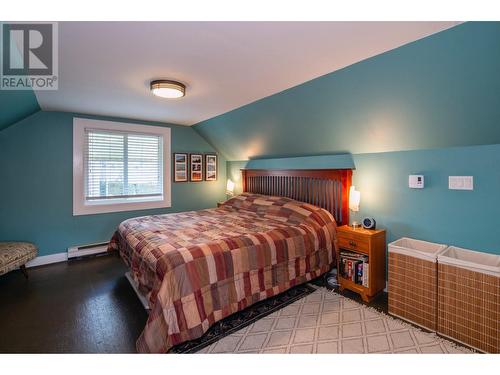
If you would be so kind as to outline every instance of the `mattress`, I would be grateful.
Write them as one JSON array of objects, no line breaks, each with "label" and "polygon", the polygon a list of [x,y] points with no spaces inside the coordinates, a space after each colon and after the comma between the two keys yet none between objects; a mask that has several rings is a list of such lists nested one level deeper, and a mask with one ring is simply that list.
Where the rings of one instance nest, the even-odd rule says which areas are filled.
[{"label": "mattress", "polygon": [[144,353],[165,353],[174,345],[200,337],[216,322],[254,303],[280,293],[294,286],[317,277],[331,269],[335,262],[337,250],[336,224],[332,215],[327,211],[312,205],[281,197],[274,197],[245,193],[227,201],[218,208],[171,214],[140,217],[127,220],[120,224],[110,243],[110,250],[117,250],[130,268],[133,276],[141,291],[147,295],[151,310],[147,323],[137,342],[137,351]]}]

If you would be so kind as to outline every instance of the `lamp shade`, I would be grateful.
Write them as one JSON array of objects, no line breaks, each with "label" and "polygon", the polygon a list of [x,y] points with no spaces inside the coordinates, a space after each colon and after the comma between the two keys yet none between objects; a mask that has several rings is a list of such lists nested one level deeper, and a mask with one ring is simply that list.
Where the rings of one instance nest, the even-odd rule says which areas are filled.
[{"label": "lamp shade", "polygon": [[360,197],[360,192],[355,190],[355,186],[351,186],[350,188],[349,197],[349,209],[353,211],[359,211]]},{"label": "lamp shade", "polygon": [[234,191],[235,183],[230,179],[227,180],[226,190],[226,194],[231,195],[233,195]]}]

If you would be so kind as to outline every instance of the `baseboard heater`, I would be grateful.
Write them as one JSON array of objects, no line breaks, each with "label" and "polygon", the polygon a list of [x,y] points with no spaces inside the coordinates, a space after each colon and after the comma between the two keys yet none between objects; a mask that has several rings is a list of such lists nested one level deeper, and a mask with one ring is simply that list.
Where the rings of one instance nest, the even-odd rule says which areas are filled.
[{"label": "baseboard heater", "polygon": [[98,243],[78,246],[70,247],[67,252],[68,254],[68,259],[76,258],[90,255],[94,255],[103,253],[107,252],[109,242],[101,242],[103,243]]}]

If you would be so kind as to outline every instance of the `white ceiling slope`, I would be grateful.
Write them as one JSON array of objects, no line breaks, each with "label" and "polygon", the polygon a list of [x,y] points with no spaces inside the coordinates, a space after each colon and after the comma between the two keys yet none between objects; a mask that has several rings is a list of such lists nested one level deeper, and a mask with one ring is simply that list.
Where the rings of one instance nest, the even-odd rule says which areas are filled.
[{"label": "white ceiling slope", "polygon": [[[60,22],[59,27],[59,91],[40,91],[36,94],[42,110],[67,111],[191,125],[218,115],[362,60],[451,27],[458,22]],[[181,99],[167,100],[152,96],[149,90],[149,81],[158,78],[175,79],[187,84],[187,96]]]}]

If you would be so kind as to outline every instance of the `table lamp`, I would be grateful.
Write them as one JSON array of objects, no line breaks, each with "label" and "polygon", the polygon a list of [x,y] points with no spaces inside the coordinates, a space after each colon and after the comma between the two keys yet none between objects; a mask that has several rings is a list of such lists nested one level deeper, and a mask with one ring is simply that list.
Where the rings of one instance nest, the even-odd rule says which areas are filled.
[{"label": "table lamp", "polygon": [[227,199],[230,199],[234,194],[234,189],[235,185],[233,181],[230,179],[228,179],[227,182],[226,189],[226,193]]},{"label": "table lamp", "polygon": [[[349,195],[349,209],[353,212],[358,212],[359,210],[360,198],[360,192],[355,190],[355,186],[351,186],[350,188]],[[356,221],[353,220],[351,225],[353,228],[357,228],[361,227],[361,224]]]}]

